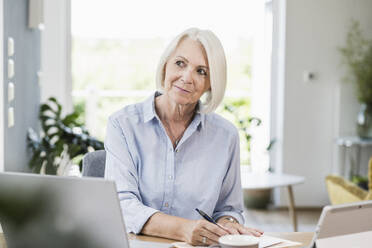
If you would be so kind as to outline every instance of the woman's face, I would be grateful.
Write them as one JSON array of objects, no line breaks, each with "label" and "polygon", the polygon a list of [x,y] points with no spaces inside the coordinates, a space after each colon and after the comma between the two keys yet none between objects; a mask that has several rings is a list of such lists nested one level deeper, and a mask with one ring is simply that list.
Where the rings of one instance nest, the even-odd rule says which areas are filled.
[{"label": "woman's face", "polygon": [[170,57],[165,66],[165,72],[164,87],[167,94],[170,99],[178,104],[186,105],[196,103],[205,92],[210,89],[209,68],[206,54],[204,49],[200,42],[189,38],[185,38],[180,42],[175,50]]}]

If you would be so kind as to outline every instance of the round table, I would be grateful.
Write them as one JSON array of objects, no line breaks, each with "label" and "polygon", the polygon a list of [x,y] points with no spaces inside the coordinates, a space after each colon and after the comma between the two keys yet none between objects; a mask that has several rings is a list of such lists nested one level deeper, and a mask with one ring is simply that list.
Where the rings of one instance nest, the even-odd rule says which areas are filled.
[{"label": "round table", "polygon": [[249,172],[242,170],[241,176],[242,182],[242,188],[249,190],[272,189],[278,187],[287,187],[288,192],[289,196],[289,213],[291,217],[295,233],[298,228],[297,222],[297,218],[294,198],[292,186],[294,185],[303,183],[305,179],[301,176],[292,175],[280,173],[273,173],[269,172],[261,173],[257,173]]}]

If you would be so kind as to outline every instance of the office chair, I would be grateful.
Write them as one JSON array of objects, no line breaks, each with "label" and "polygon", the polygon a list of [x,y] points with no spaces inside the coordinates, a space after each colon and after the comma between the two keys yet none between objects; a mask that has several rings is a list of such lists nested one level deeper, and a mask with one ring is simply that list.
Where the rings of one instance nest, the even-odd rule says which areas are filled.
[{"label": "office chair", "polygon": [[84,155],[83,160],[83,170],[82,172],[83,176],[92,177],[104,177],[105,169],[106,151],[104,150],[100,150],[92,152],[91,152]]}]

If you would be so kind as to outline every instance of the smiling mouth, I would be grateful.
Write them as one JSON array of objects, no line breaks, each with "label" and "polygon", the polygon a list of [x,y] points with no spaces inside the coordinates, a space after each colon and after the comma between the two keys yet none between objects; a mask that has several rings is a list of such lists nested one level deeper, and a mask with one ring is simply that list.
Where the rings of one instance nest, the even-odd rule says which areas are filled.
[{"label": "smiling mouth", "polygon": [[191,92],[182,88],[175,85],[173,86],[180,90],[187,93],[191,93]]}]

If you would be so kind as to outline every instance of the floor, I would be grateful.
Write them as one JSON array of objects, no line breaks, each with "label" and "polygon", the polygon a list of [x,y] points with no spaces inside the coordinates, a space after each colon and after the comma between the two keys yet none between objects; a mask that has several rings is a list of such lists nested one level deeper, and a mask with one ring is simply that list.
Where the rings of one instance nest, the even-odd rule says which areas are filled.
[{"label": "floor", "polygon": [[[246,226],[253,227],[260,229],[266,232],[293,232],[293,226],[291,220],[289,216],[288,210],[284,209],[271,209],[267,210],[249,209],[245,209]],[[298,232],[314,232],[316,226],[321,213],[321,208],[317,209],[301,209],[297,210],[298,228]]]}]

